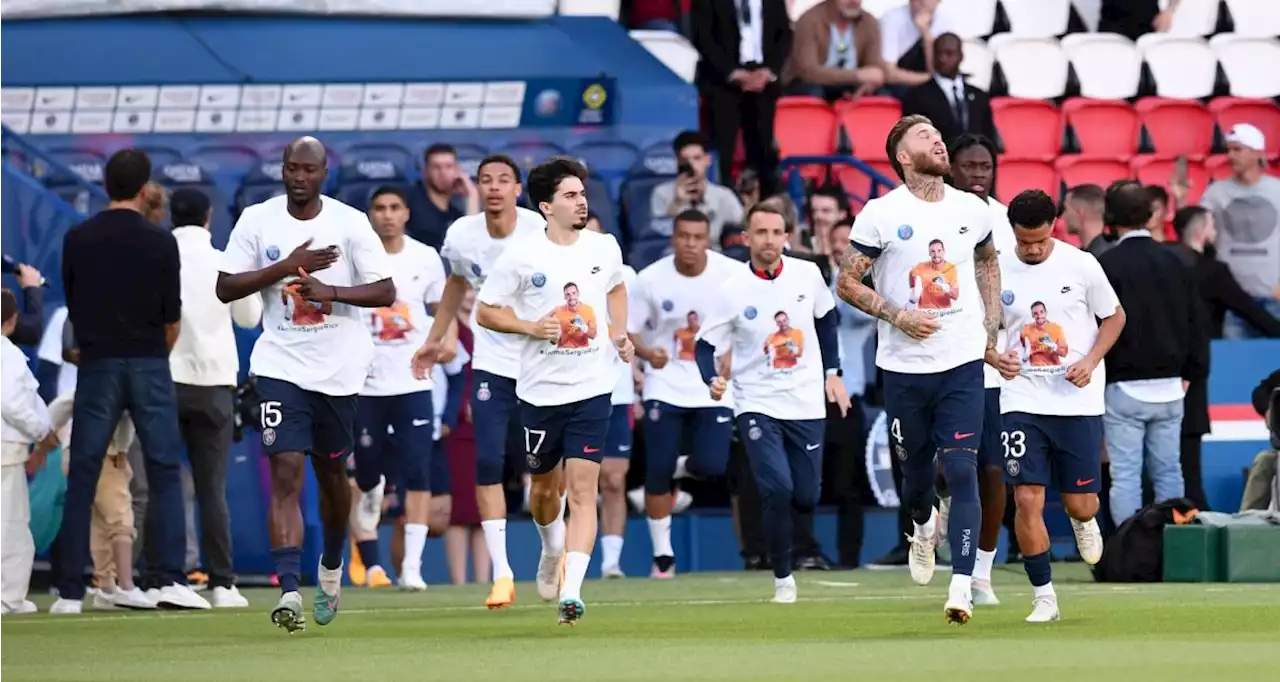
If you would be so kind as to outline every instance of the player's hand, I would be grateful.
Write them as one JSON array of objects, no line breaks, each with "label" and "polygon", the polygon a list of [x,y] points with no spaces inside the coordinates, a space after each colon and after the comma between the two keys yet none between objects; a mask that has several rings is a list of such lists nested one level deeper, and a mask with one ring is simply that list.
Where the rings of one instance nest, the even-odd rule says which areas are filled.
[{"label": "player's hand", "polygon": [[419,380],[424,380],[430,377],[437,361],[448,362],[439,359],[443,351],[439,342],[428,339],[423,344],[414,354],[411,361],[411,366],[414,377]]},{"label": "player's hand", "polygon": [[937,283],[943,293],[948,295],[951,291],[951,287],[946,281],[939,278],[939,280]]},{"label": "player's hand", "polygon": [[25,465],[25,471],[28,476],[34,476],[44,469],[47,461],[47,457],[50,452],[57,447],[58,443],[55,433],[50,432],[35,446]]},{"label": "player's hand", "polygon": [[291,272],[295,270],[304,270],[308,272],[315,272],[326,269],[339,259],[339,248],[333,245],[320,249],[310,249],[313,239],[308,239],[293,250],[284,262],[289,268]]},{"label": "player's hand", "polygon": [[560,337],[561,333],[561,327],[559,322],[553,315],[549,314],[539,320],[531,324],[529,329],[526,333],[526,335],[539,339],[556,342]]},{"label": "player's hand", "polygon": [[924,340],[940,329],[941,325],[934,317],[916,310],[905,310],[898,313],[894,321],[894,326],[914,340]]},{"label": "player's hand", "polygon": [[625,362],[629,363],[635,357],[635,350],[633,345],[628,336],[624,334],[614,337],[612,340],[618,353],[620,358]]},{"label": "player's hand", "polygon": [[39,287],[43,278],[42,274],[34,267],[26,264],[19,264],[17,267],[17,278],[21,289],[33,287]]},{"label": "player's hand", "polygon": [[654,369],[661,369],[669,363],[670,357],[666,350],[662,348],[658,348],[649,350],[646,360]]},{"label": "player's hand", "polygon": [[1079,388],[1085,388],[1091,381],[1092,373],[1096,369],[1098,362],[1087,355],[1075,364],[1069,367],[1065,375],[1067,380]]},{"label": "player's hand", "polygon": [[436,359],[438,363],[447,364],[453,361],[457,356],[457,349],[456,345],[452,347],[443,347],[437,352]]},{"label": "player's hand", "polygon": [[727,380],[722,377],[716,377],[708,384],[710,396],[715,400],[718,401],[722,399],[727,389]]},{"label": "player's hand", "polygon": [[825,386],[826,398],[828,402],[836,404],[840,410],[841,417],[846,416],[851,406],[851,401],[848,395],[842,380],[840,376],[827,376],[825,380]]},{"label": "player's hand", "polygon": [[996,369],[1004,379],[1009,380],[1015,379],[1019,374],[1021,370],[1021,362],[1017,350],[1009,350],[1002,354],[998,354],[994,349],[988,349],[986,359],[987,363]]},{"label": "player's hand", "polygon": [[451,433],[451,428],[446,424],[442,424],[440,428],[441,430],[441,438],[443,439],[449,437]]},{"label": "player's hand", "polygon": [[296,282],[299,286],[298,293],[303,299],[317,303],[323,303],[335,301],[337,293],[334,286],[324,283],[309,275],[303,268],[298,267],[299,278]]}]

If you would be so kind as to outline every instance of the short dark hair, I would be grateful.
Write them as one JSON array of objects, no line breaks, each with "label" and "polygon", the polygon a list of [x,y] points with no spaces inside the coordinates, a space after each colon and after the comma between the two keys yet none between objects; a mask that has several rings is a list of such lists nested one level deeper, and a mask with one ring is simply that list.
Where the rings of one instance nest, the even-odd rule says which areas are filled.
[{"label": "short dark hair", "polygon": [[690,208],[682,211],[674,218],[672,225],[683,222],[691,222],[702,223],[709,228],[710,221],[708,216],[703,212],[697,209]]},{"label": "short dark hair", "polygon": [[7,323],[18,315],[18,303],[15,295],[9,288],[4,287],[0,289],[0,322]]},{"label": "short dark hair", "polygon": [[1037,306],[1044,308],[1047,313],[1047,306],[1041,301],[1035,301],[1029,308],[1033,310]]},{"label": "short dark hair", "polygon": [[1173,228],[1180,241],[1184,237],[1185,233],[1194,227],[1199,227],[1210,214],[1207,208],[1199,206],[1189,206],[1179,209],[1175,214],[1173,220]]},{"label": "short dark hair", "polygon": [[491,154],[482,159],[477,168],[477,177],[481,169],[492,163],[498,163],[508,166],[512,172],[516,183],[522,183],[522,173],[518,165],[510,156],[503,154]]},{"label": "short dark hair", "polygon": [[831,229],[847,228],[852,230],[854,226],[855,220],[852,216],[846,217],[839,220],[833,225]]},{"label": "short dark hair", "polygon": [[788,234],[792,228],[784,210],[773,204],[764,202],[759,202],[754,205],[748,211],[744,219],[743,228],[744,232],[749,230],[753,217],[758,214],[762,214],[775,215],[783,219],[784,225],[784,229]]},{"label": "short dark hair", "polygon": [[111,156],[104,169],[104,186],[110,201],[127,201],[136,198],[150,179],[152,171],[152,164],[147,154],[139,149],[129,148],[117,152]]},{"label": "short dark hair", "polygon": [[998,155],[996,147],[992,140],[981,134],[965,133],[954,138],[948,148],[949,156],[953,160],[962,152],[972,147],[981,147],[987,150],[990,154],[994,165],[997,161]]},{"label": "short dark hair", "polygon": [[386,195],[393,195],[397,197],[407,206],[408,203],[406,194],[402,188],[390,185],[383,185],[376,188],[370,196],[369,201],[370,209],[374,202],[380,197]]},{"label": "short dark hair", "polygon": [[812,200],[817,197],[827,197],[836,201],[838,209],[846,214],[852,213],[848,196],[842,188],[835,184],[824,184],[811,192],[807,198],[807,213],[812,213]]},{"label": "short dark hair", "polygon": [[1020,193],[1009,203],[1007,213],[1010,224],[1015,228],[1030,229],[1037,229],[1056,220],[1057,210],[1052,198],[1042,190],[1030,189]]},{"label": "short dark hair", "polygon": [[903,138],[912,127],[921,124],[934,125],[930,118],[920,115],[908,115],[900,119],[891,129],[887,137],[885,150],[895,172],[901,180],[905,180],[904,170],[896,158],[898,148]]},{"label": "short dark hair", "polygon": [[935,47],[940,40],[949,39],[957,41],[963,50],[963,41],[956,33],[950,32],[945,32],[933,38]]},{"label": "short dark hair", "polygon": [[1145,188],[1149,202],[1159,201],[1167,206],[1169,203],[1169,194],[1164,188],[1158,185],[1146,185]]},{"label": "short dark hair", "polygon": [[1069,189],[1066,196],[1066,200],[1079,201],[1087,205],[1090,210],[1100,215],[1104,214],[1105,208],[1105,190],[1097,184],[1087,183],[1074,186]]},{"label": "short dark hair", "polygon": [[175,190],[169,198],[169,210],[171,221],[174,227],[195,226],[203,226],[209,218],[211,203],[209,198],[201,189],[194,187],[182,187]]},{"label": "short dark hair", "polygon": [[1152,214],[1149,197],[1144,186],[1139,182],[1132,180],[1120,180],[1113,183],[1107,188],[1104,201],[1104,223],[1114,228],[1125,229],[1135,229],[1144,227],[1150,219]]},{"label": "short dark hair", "polygon": [[587,172],[585,167],[575,159],[563,156],[556,156],[534,167],[529,173],[526,190],[529,197],[536,206],[543,202],[550,202],[564,179],[575,176],[585,184],[587,179]]},{"label": "short dark hair", "polygon": [[701,147],[706,151],[709,147],[708,140],[701,132],[693,130],[688,130],[680,132],[674,139],[672,146],[674,154],[678,155],[682,149],[688,146],[697,145]]},{"label": "short dark hair", "polygon": [[456,148],[452,145],[445,143],[433,143],[425,150],[423,158],[425,163],[433,156],[440,154],[446,154],[457,157]]},{"label": "short dark hair", "polygon": [[571,288],[578,289],[578,285],[573,282],[568,282],[563,286],[563,291],[567,292]]}]

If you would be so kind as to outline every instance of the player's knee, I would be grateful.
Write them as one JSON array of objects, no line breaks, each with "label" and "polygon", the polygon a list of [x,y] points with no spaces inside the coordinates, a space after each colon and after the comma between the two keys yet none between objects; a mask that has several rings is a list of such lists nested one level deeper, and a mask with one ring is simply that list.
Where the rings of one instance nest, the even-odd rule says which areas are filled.
[{"label": "player's knee", "polygon": [[939,464],[952,498],[958,502],[976,501],[978,496],[978,482],[976,462],[976,451],[968,448],[943,449],[939,453]]},{"label": "player's knee", "polygon": [[813,512],[817,505],[819,494],[817,486],[802,489],[798,488],[793,492],[792,499],[792,506],[797,513],[809,513]]},{"label": "player's knee", "polygon": [[1045,502],[1045,488],[1041,486],[1029,485],[1019,485],[1014,488],[1014,499],[1018,514],[1029,515],[1037,515],[1042,514]]},{"label": "player's knee", "polygon": [[1078,521],[1086,521],[1095,517],[1099,508],[1099,500],[1097,495],[1093,493],[1086,493],[1082,494],[1063,494],[1063,506],[1068,516]]},{"label": "player's knee", "polygon": [[529,503],[531,508],[542,508],[553,503],[558,504],[558,495],[557,491],[553,485],[535,485],[530,487],[529,498]]},{"label": "player's knee", "polygon": [[601,480],[601,490],[606,494],[621,494],[625,492],[626,474],[626,469],[619,470],[606,470],[602,473]]},{"label": "player's knee", "polygon": [[451,523],[451,496],[437,496],[432,498],[428,514],[428,520],[429,536],[434,537],[443,536]]},{"label": "player's knee", "polygon": [[477,458],[477,485],[483,486],[488,485],[497,485],[503,482],[502,460],[500,458],[495,461],[490,458]]}]

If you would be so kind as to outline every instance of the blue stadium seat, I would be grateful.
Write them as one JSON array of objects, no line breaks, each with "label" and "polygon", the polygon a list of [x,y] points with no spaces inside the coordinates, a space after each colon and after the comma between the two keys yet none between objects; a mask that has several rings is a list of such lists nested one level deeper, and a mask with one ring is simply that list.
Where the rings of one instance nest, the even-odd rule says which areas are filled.
[{"label": "blue stadium seat", "polygon": [[652,193],[657,186],[674,179],[674,175],[633,175],[622,184],[621,197],[625,220],[625,232],[633,242],[658,237],[665,239],[669,238],[669,227],[666,234],[653,231],[650,204]]},{"label": "blue stadium seat", "polygon": [[553,156],[566,154],[564,149],[557,145],[542,141],[528,140],[513,142],[494,150],[495,153],[505,154],[513,159],[522,170],[525,175],[536,165]]},{"label": "blue stadium seat", "polygon": [[651,238],[633,241],[631,245],[629,255],[629,263],[637,272],[663,257],[669,252],[671,245],[670,238]]},{"label": "blue stadium seat", "polygon": [[224,248],[233,225],[233,220],[230,210],[230,204],[226,199],[224,193],[212,179],[199,165],[189,162],[181,162],[156,166],[153,170],[153,180],[172,190],[180,188],[193,188],[204,192],[210,201],[212,214],[210,229],[214,246],[220,249]]},{"label": "blue stadium seat", "polygon": [[345,171],[346,167],[364,164],[378,164],[389,163],[394,166],[402,178],[407,178],[410,171],[415,165],[414,156],[410,151],[399,145],[391,143],[356,143],[347,148],[343,154],[341,168]]},{"label": "blue stadium seat", "polygon": [[659,143],[645,148],[630,172],[631,175],[646,174],[669,175],[673,176],[677,173],[678,161],[669,143]]},{"label": "blue stadium seat", "polygon": [[576,146],[569,151],[585,163],[591,173],[600,175],[610,183],[610,190],[616,197],[621,181],[640,158],[639,150],[632,144],[622,141],[599,140],[587,142]]},{"label": "blue stadium seat", "polygon": [[376,189],[385,186],[393,186],[407,193],[411,191],[411,186],[405,180],[401,179],[396,181],[380,181],[368,182],[364,181],[340,184],[334,194],[335,198],[361,211],[367,211],[369,207],[371,196]]},{"label": "blue stadium seat", "polygon": [[241,145],[210,144],[199,147],[191,151],[187,156],[190,161],[200,166],[205,173],[222,178],[239,180],[256,167],[260,166],[263,161],[259,154],[252,148]]},{"label": "blue stadium seat", "polygon": [[177,165],[183,162],[183,155],[177,150],[167,147],[144,145],[140,145],[136,148],[145,152],[150,159],[153,169],[163,166]]},{"label": "blue stadium seat", "polygon": [[107,160],[101,153],[90,150],[70,148],[56,148],[48,151],[47,156],[52,160],[66,167],[79,177],[74,177],[53,170],[37,158],[32,165],[32,171],[34,176],[41,179],[47,186],[54,187],[73,185],[79,185],[82,180],[94,184],[101,184],[103,180],[103,170]]},{"label": "blue stadium seat", "polygon": [[237,216],[248,206],[257,204],[284,193],[281,174],[282,163],[278,161],[263,161],[257,166],[249,169],[243,179],[243,184],[236,193],[234,211]]},{"label": "blue stadium seat", "polygon": [[367,210],[371,193],[380,186],[389,185],[404,187],[408,185],[406,164],[411,161],[408,152],[394,145],[371,145],[356,146],[348,150],[338,172],[338,185],[334,197],[362,211]]},{"label": "blue stadium seat", "polygon": [[617,207],[610,195],[608,180],[592,172],[588,178],[586,187],[588,204],[591,209],[599,218],[601,225],[604,231],[614,235],[621,246],[625,249],[626,242],[624,234],[619,224]]}]

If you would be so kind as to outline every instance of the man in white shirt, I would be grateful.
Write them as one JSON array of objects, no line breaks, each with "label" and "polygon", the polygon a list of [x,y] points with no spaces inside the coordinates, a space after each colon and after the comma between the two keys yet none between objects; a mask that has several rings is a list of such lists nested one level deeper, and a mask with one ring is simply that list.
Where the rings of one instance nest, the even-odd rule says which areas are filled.
[{"label": "man in white shirt", "polygon": [[1017,535],[1026,571],[1034,589],[1033,610],[1025,621],[1035,623],[1059,620],[1057,598],[1051,582],[1050,539],[1043,516],[1047,486],[1057,488],[1071,522],[1082,559],[1091,566],[1100,560],[1104,544],[1096,518],[1099,507],[1106,371],[1103,359],[1123,331],[1127,315],[1095,256],[1051,237],[1057,212],[1053,200],[1041,190],[1027,190],[1011,200],[1008,215],[1015,228],[1016,246],[1000,255],[1003,289],[1001,299],[1009,342],[997,365],[1006,381],[999,394],[1004,426],[1000,436],[1009,483],[1014,484]]},{"label": "man in white shirt", "polygon": [[[767,204],[754,206],[747,215],[746,236],[751,257],[748,269],[738,268],[718,289],[715,309],[697,337],[696,365],[712,399],[722,401],[732,380],[734,407],[738,427],[760,491],[777,603],[794,603],[797,587],[792,572],[792,510],[810,512],[819,499],[827,401],[839,404],[842,416],[850,404],[841,379],[834,299],[815,264],[782,255],[789,232],[784,214]],[[722,375],[720,363],[731,354],[730,380]]]},{"label": "man in white shirt", "polygon": [[882,57],[889,68],[888,83],[912,86],[927,82],[933,59],[935,38],[950,31],[952,23],[947,13],[939,8],[940,0],[910,0],[908,4],[898,6],[883,13],[879,18]]},{"label": "man in white shirt", "polygon": [[[575,160],[557,156],[531,170],[528,193],[547,220],[545,233],[530,235],[500,257],[477,297],[476,322],[489,330],[521,335],[517,392],[527,460],[532,477],[530,509],[543,542],[536,583],[543,600],[554,600],[559,586],[559,623],[574,625],[586,610],[580,592],[596,537],[598,481],[611,413],[611,394],[616,381],[616,362],[629,362],[635,352],[626,334],[627,298],[620,247],[613,238],[587,230],[586,169]],[[567,528],[562,519],[566,489],[571,517]]]},{"label": "man in white shirt", "polygon": [[[672,480],[680,468],[697,477],[722,477],[727,467],[732,437],[733,399],[721,402],[710,399],[696,365],[696,338],[705,321],[711,320],[721,285],[742,268],[740,263],[710,250],[710,227],[706,214],[690,209],[675,217],[672,238],[673,253],[641,270],[630,294],[629,331],[638,357],[646,363],[643,395],[645,411],[645,507],[653,549],[652,578],[669,578],[675,575],[675,560],[671,537]],[[691,442],[693,450],[681,458],[680,447]]]},{"label": "man in white shirt", "polygon": [[232,323],[243,328],[255,328],[262,319],[262,300],[256,293],[228,305],[218,300],[215,290],[222,253],[212,245],[209,229],[211,214],[209,198],[198,188],[180,188],[171,195],[169,205],[181,263],[182,320],[180,334],[169,359],[177,397],[179,425],[187,450],[201,524],[200,542],[214,607],[247,607],[248,602],[235,587],[230,526],[226,499],[227,467],[233,432],[233,391],[238,382],[239,358]]},{"label": "man in white shirt", "polygon": [[[472,411],[476,428],[476,497],[484,538],[492,563],[493,583],[485,605],[491,609],[505,608],[515,601],[514,575],[507,557],[506,532],[507,505],[503,486],[505,470],[524,471],[517,410],[516,379],[520,370],[520,337],[476,326],[474,308],[470,326],[474,333]],[[492,155],[481,161],[477,174],[484,211],[458,219],[447,231],[441,253],[451,268],[427,339],[413,357],[415,377],[426,378],[443,346],[444,335],[456,318],[466,290],[480,290],[497,260],[509,246],[543,230],[547,223],[537,213],[515,206],[522,189],[520,169],[512,159],[503,155]]]},{"label": "man in white shirt", "polygon": [[264,330],[252,351],[250,372],[257,376],[263,449],[271,457],[271,540],[282,596],[272,613],[272,622],[291,633],[306,626],[299,589],[303,526],[300,504],[308,454],[319,484],[323,545],[313,606],[316,623],[326,626],[337,614],[351,495],[345,469],[346,457],[351,454],[358,393],[364,384],[374,352],[360,309],[391,306],[397,298],[388,257],[362,212],[320,193],[328,173],[325,147],[313,137],[301,137],[284,150],[282,174],[287,194],[247,208],[233,229],[216,284],[217,299],[228,303],[265,290]]},{"label": "man in white shirt", "polygon": [[[841,267],[837,291],[844,300],[880,319],[877,364],[884,372],[884,394],[894,455],[903,463],[903,497],[915,525],[909,562],[913,580],[922,586],[931,580],[935,564],[937,511],[934,507],[935,456],[952,495],[949,534],[953,575],[944,613],[948,621],[965,624],[972,614],[971,584],[980,514],[977,459],[983,428],[983,360],[995,363],[1000,317],[1000,276],[992,233],[996,220],[989,207],[976,196],[943,184],[952,164],[940,133],[925,116],[906,116],[891,129],[885,149],[904,185],[867,203],[854,225],[852,248]],[[875,290],[861,284],[868,270],[874,278]],[[924,283],[919,291],[913,290],[912,281]]]}]

